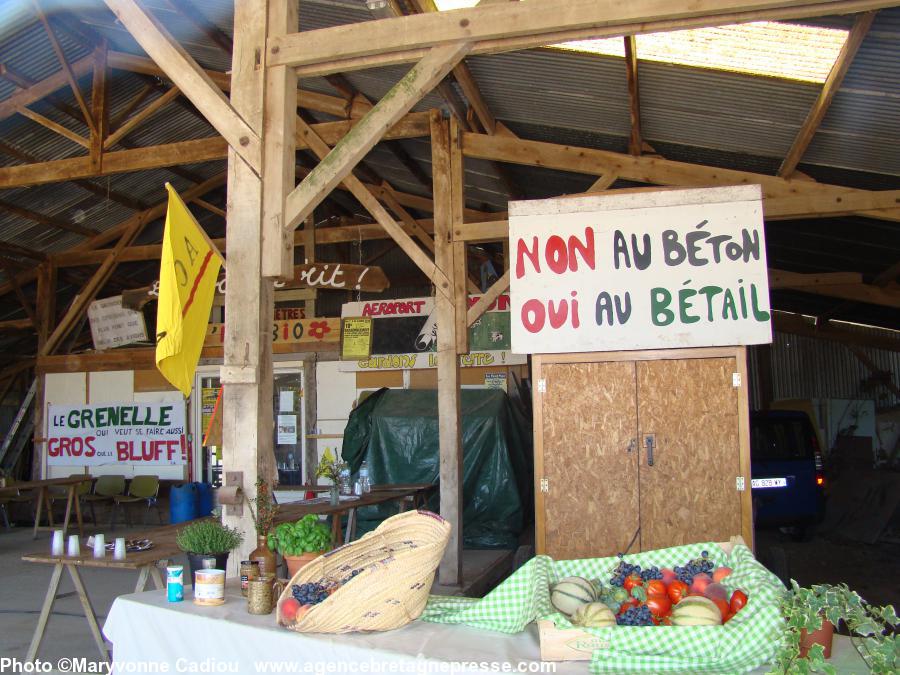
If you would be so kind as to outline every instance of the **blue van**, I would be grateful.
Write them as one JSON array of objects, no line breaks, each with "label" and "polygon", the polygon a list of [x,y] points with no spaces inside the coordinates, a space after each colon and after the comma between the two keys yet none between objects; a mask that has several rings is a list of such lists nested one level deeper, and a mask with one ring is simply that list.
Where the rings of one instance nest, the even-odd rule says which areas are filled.
[{"label": "blue van", "polygon": [[823,461],[815,430],[807,414],[800,411],[770,410],[751,413],[751,443],[752,491],[755,523],[761,525],[788,527],[795,536],[802,538],[824,516],[825,496],[825,481]]}]

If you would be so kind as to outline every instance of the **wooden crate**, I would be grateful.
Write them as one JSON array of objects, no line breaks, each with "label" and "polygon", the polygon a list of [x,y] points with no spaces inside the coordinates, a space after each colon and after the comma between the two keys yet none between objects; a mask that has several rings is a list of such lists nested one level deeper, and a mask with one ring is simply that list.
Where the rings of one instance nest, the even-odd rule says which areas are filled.
[{"label": "wooden crate", "polygon": [[[605,639],[579,628],[558,628],[552,620],[537,620],[538,627],[541,657],[541,661],[591,661],[593,651],[597,649],[605,649],[609,647],[609,642]],[[717,543],[726,554],[730,554],[736,544],[746,544],[742,536],[733,536],[728,542]]]}]

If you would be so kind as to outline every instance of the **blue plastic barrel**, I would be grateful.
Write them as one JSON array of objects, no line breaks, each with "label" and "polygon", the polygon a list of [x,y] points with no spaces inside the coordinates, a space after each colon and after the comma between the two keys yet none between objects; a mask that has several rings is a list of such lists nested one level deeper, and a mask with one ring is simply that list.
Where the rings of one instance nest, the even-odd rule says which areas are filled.
[{"label": "blue plastic barrel", "polygon": [[185,484],[172,486],[170,494],[170,523],[174,524],[195,519],[197,516],[197,492],[193,483],[186,483]]},{"label": "blue plastic barrel", "polygon": [[213,492],[211,484],[203,482],[193,482],[196,492],[197,500],[196,517],[203,517],[208,516],[212,513],[213,505]]}]

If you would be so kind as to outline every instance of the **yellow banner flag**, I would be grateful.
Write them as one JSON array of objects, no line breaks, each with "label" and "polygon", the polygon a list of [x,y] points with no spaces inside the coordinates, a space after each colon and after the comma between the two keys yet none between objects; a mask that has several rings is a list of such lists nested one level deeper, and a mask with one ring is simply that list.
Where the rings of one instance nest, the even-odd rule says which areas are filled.
[{"label": "yellow banner flag", "polygon": [[166,183],[169,195],[161,257],[156,335],[156,364],[163,376],[187,397],[191,393],[194,376],[204,342],[217,279],[223,260],[221,255],[206,235],[173,187]]}]

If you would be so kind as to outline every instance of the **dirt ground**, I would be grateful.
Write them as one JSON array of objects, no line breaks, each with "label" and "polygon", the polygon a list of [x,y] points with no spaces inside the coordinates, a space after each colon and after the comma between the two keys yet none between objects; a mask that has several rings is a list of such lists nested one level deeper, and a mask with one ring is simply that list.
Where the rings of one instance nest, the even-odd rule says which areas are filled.
[{"label": "dirt ground", "polygon": [[893,604],[895,608],[900,608],[900,544],[880,543],[873,545],[830,537],[815,536],[809,541],[797,542],[776,529],[757,530],[756,549],[757,557],[783,580],[793,578],[804,587],[817,583],[845,583],[869,603],[877,605]]}]

